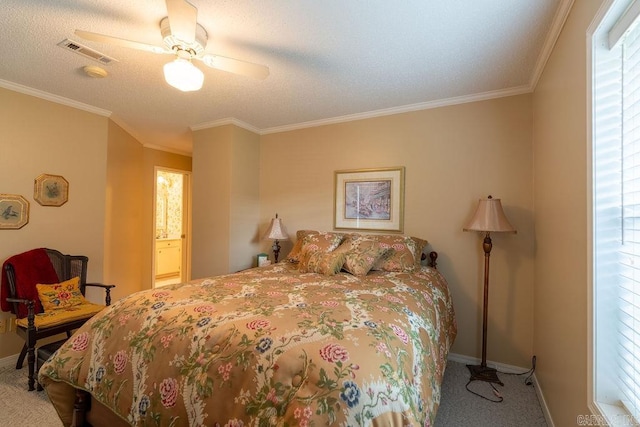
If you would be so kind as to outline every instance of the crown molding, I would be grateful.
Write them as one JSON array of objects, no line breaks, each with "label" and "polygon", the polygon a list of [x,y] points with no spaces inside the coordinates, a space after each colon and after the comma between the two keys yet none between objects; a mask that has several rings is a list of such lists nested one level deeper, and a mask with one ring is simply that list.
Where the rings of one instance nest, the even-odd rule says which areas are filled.
[{"label": "crown molding", "polygon": [[257,134],[261,134],[262,132],[260,129],[247,123],[232,117],[226,118],[209,122],[205,122],[200,124],[194,125],[189,128],[193,131],[196,131],[231,124]]},{"label": "crown molding", "polygon": [[106,117],[111,117],[112,112],[67,98],[52,94],[12,82],[0,79],[0,87],[17,92],[32,96],[49,101],[67,106]]},{"label": "crown molding", "polygon": [[[263,135],[347,122],[442,107],[518,95],[533,92],[534,85],[526,85],[511,88],[420,103],[336,117],[262,129],[232,117],[201,123],[190,127],[191,131],[196,131],[231,124],[259,135]],[[139,141],[141,140],[132,129],[116,117],[111,117],[112,112],[69,99],[0,79],[0,87],[15,91],[103,116],[108,117]],[[144,147],[190,156],[192,154],[178,150],[156,145],[142,143]],[[572,4],[573,0],[564,1]]]},{"label": "crown molding", "polygon": [[140,135],[138,135],[136,131],[131,128],[125,121],[121,120],[119,116],[113,115],[115,116],[111,117],[111,121],[114,123],[127,133],[142,145],[144,146],[144,144],[141,139]]},{"label": "crown molding", "polygon": [[550,29],[547,34],[544,44],[533,71],[530,86],[532,92],[536,87],[538,82],[545,68],[568,17],[575,0],[561,0],[561,4],[557,9]]},{"label": "crown molding", "polygon": [[190,152],[188,152],[165,146],[163,146],[152,144],[142,144],[143,148],[153,149],[155,150],[167,152],[184,156],[188,157],[192,157],[194,155]]},{"label": "crown molding", "polygon": [[115,116],[110,118],[114,123],[136,140],[143,148],[147,148],[181,155],[189,157],[192,157],[192,153],[190,152],[179,150],[171,147],[163,146],[152,144],[142,142],[143,138],[135,131],[125,122],[118,117]]},{"label": "crown molding", "polygon": [[449,106],[492,99],[529,93],[533,90],[527,85],[512,88],[475,94],[432,101],[385,109],[375,110],[368,112],[342,116],[331,118],[263,129],[259,132],[261,135],[284,132],[306,128],[347,122],[397,114]]},{"label": "crown molding", "polygon": [[532,92],[532,88],[528,85],[511,88],[486,92],[470,95],[449,98],[445,99],[390,108],[318,120],[262,129],[256,127],[232,117],[213,121],[191,126],[191,131],[196,131],[231,124],[245,129],[260,135],[264,135],[321,126],[385,116],[423,110],[455,105],[523,94]]},{"label": "crown molding", "polygon": [[[112,117],[112,112],[63,97],[55,95],[12,82],[0,79],[0,87],[17,92],[32,96],[49,101],[85,111],[109,118],[126,132],[139,142],[142,140],[136,132],[123,121],[116,117]],[[141,144],[143,147],[191,157],[192,153],[174,149],[164,146],[149,144]]]}]

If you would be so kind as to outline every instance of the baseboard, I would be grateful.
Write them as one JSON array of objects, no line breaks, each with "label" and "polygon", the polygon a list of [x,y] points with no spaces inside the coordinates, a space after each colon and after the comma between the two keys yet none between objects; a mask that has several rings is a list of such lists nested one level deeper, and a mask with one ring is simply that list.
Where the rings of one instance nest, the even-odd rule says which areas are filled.
[{"label": "baseboard", "polygon": [[547,423],[548,427],[556,427],[551,417],[549,409],[545,399],[543,393],[536,376],[535,377],[535,373],[532,377],[533,378],[534,386],[544,415]]},{"label": "baseboard", "polygon": [[2,368],[11,367],[9,366],[15,367],[16,364],[19,356],[20,355],[17,354],[9,356],[0,359],[0,369]]},{"label": "baseboard", "polygon": [[[504,364],[491,361],[487,361],[487,365],[496,369],[499,371],[507,373],[515,374],[528,371],[531,368],[525,368],[512,365]],[[448,359],[459,363],[476,365],[481,363],[480,359],[464,355],[453,353],[449,353]]]},{"label": "baseboard", "polygon": [[[549,411],[549,409],[543,394],[542,390],[535,374],[535,372],[532,376],[533,384],[544,416],[548,426],[551,427],[555,427]],[[528,371],[530,368],[525,368],[491,361],[487,361],[487,365],[496,369],[501,372],[515,374]],[[480,359],[464,355],[453,353],[449,353],[448,360],[460,363],[473,365],[481,363]]]}]

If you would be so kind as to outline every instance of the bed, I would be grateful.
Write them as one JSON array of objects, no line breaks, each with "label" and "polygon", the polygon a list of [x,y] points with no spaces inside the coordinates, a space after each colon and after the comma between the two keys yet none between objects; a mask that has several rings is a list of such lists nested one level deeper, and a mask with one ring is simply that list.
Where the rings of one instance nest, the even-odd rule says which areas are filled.
[{"label": "bed", "polygon": [[87,322],[41,367],[38,377],[65,425],[80,425],[86,421],[92,425],[230,426],[382,426],[433,425],[440,398],[440,387],[450,346],[456,335],[454,311],[446,280],[436,268],[422,265],[422,250],[427,242],[408,236],[359,235],[303,230],[285,262],[230,274],[139,292],[119,300]]}]

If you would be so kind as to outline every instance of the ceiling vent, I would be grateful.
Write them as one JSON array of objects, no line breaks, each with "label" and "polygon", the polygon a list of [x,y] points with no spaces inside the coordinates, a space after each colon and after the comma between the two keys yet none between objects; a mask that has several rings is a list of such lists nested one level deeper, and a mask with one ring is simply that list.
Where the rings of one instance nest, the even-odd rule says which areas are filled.
[{"label": "ceiling vent", "polygon": [[85,46],[77,42],[67,39],[66,39],[57,44],[63,48],[72,51],[78,54],[96,61],[102,63],[100,64],[109,65],[113,62],[119,62],[117,60]]}]

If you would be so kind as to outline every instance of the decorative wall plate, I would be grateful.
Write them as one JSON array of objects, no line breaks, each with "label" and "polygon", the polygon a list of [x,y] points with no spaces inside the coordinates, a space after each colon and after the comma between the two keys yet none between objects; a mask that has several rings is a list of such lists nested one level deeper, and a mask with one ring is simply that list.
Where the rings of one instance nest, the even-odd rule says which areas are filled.
[{"label": "decorative wall plate", "polygon": [[19,229],[28,223],[29,215],[29,203],[22,195],[6,194],[0,194],[0,229]]},{"label": "decorative wall plate", "polygon": [[59,175],[42,174],[35,179],[34,190],[34,198],[41,206],[60,206],[68,201],[68,195],[69,183],[65,178]]}]

